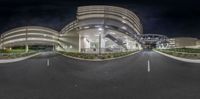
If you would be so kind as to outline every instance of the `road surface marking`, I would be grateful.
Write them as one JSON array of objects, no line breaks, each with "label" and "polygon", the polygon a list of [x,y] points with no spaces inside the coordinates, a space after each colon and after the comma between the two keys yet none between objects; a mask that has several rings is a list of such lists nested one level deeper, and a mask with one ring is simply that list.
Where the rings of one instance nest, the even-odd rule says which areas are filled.
[{"label": "road surface marking", "polygon": [[150,72],[151,71],[150,68],[150,61],[148,59],[148,70],[146,71]]},{"label": "road surface marking", "polygon": [[47,66],[49,66],[49,59],[47,59]]}]

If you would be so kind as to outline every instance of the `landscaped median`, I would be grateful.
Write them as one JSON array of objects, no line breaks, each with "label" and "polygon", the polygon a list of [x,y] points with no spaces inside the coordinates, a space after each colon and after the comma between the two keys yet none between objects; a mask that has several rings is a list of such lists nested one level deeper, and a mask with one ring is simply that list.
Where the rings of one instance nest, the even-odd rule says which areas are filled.
[{"label": "landscaped median", "polygon": [[157,49],[153,50],[155,51],[166,56],[179,60],[187,62],[198,63],[200,63],[200,49],[183,48],[176,48],[174,49]]},{"label": "landscaped median", "polygon": [[68,57],[82,60],[95,61],[100,61],[109,60],[125,57],[131,55],[137,52],[139,52],[138,50],[136,51],[121,52],[113,53],[109,53],[95,54],[83,53],[69,52],[57,52],[63,55]]},{"label": "landscaped median", "polygon": [[0,50],[0,63],[7,63],[20,61],[37,55],[40,54],[35,51],[31,51],[27,52],[20,50]]}]

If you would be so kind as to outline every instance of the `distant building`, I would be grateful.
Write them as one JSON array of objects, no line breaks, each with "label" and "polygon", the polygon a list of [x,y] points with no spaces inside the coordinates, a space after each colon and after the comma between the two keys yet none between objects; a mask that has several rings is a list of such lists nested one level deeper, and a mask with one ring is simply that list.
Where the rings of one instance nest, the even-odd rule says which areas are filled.
[{"label": "distant building", "polygon": [[168,48],[197,48],[197,44],[198,46],[200,42],[199,41],[197,38],[187,37],[178,37],[174,38],[170,38],[169,40],[169,43]]},{"label": "distant building", "polygon": [[196,47],[199,48],[200,48],[200,40],[199,38],[196,42]]}]

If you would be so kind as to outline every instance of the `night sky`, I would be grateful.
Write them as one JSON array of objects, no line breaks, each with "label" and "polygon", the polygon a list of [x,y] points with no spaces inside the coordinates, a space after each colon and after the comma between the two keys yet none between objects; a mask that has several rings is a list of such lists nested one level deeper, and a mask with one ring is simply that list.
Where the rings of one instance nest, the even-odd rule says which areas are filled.
[{"label": "night sky", "polygon": [[49,27],[59,31],[66,25],[70,22],[76,19],[76,10],[77,6],[84,5],[113,5],[123,7],[128,9],[134,12],[138,15],[141,20],[144,29],[144,33],[151,33],[162,34],[166,35],[170,37],[187,36],[192,37],[196,37],[200,38],[200,2],[193,0],[183,1],[185,0],[152,0],[154,1],[146,0],[89,0],[51,0],[0,0],[0,34],[10,29],[17,27],[29,25],[33,25]]}]

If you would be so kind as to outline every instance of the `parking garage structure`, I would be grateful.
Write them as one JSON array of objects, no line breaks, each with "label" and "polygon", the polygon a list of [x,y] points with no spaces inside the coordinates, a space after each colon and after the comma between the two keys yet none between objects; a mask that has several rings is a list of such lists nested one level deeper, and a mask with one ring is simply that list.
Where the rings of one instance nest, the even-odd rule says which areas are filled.
[{"label": "parking garage structure", "polygon": [[61,45],[61,42],[59,40],[59,33],[56,31],[52,29],[44,27],[36,26],[23,26],[25,27],[21,27],[13,29],[12,29],[6,32],[1,35],[1,47],[5,49],[6,48],[10,48],[20,46],[25,46],[26,50],[27,52],[30,46],[38,46],[49,47],[52,51],[55,47],[56,46]]},{"label": "parking garage structure", "polygon": [[7,31],[1,35],[1,41],[0,45],[1,49],[10,48],[18,46],[25,46],[27,52],[29,47],[36,46],[43,46],[52,47],[53,50],[70,52],[91,53],[105,53],[122,52],[138,50],[142,49],[140,41],[140,36],[143,32],[142,24],[141,23],[139,17],[137,17],[135,13],[124,8],[114,6],[98,5],[94,5],[92,6],[81,6],[77,8],[77,13],[76,19],[62,28],[59,32],[55,30],[49,28],[38,26],[26,26],[13,29]]},{"label": "parking garage structure", "polygon": [[106,6],[102,5],[100,6],[82,6],[78,7],[77,11],[77,15],[76,26],[76,31],[78,35],[79,38],[78,51],[84,53],[99,53],[116,52],[120,52],[136,50],[141,49],[141,45],[137,42],[137,38],[134,38],[143,33],[142,25],[139,18],[132,12],[124,8],[112,6]]}]

